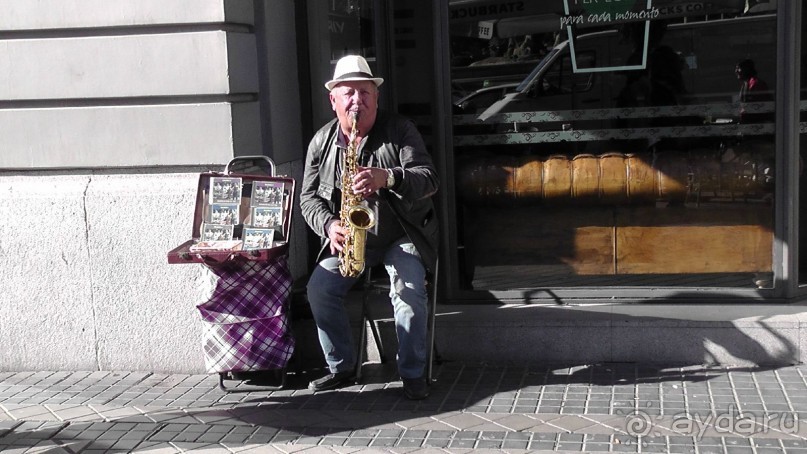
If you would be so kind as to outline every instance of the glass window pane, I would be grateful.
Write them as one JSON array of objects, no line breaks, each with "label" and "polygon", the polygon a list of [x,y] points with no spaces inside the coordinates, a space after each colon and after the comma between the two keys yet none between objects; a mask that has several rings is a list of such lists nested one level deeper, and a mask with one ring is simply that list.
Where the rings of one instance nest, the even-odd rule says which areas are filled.
[{"label": "glass window pane", "polygon": [[800,101],[799,171],[799,246],[798,275],[799,284],[803,286],[807,281],[807,181],[804,174],[804,163],[807,158],[807,47],[807,32],[803,26],[807,17],[807,9],[802,4],[802,18],[798,25],[802,27],[801,36]]},{"label": "glass window pane", "polygon": [[774,96],[776,76],[776,13],[735,1],[713,2],[709,11],[690,9],[691,2],[667,0],[645,10],[643,1],[628,11],[572,9],[567,16],[557,2],[532,2],[526,11],[478,8],[472,16],[467,2],[451,2],[451,76],[455,99],[453,124],[461,282],[470,290],[503,290],[539,287],[617,286],[752,287],[772,285],[774,172]]},{"label": "glass window pane", "polygon": [[334,117],[323,84],[332,77],[336,61],[343,56],[350,54],[357,54],[365,57],[373,70],[377,72],[376,62],[375,9],[373,0],[308,0],[306,7],[308,18],[309,51],[308,55],[311,79],[311,96],[313,101],[312,124],[317,128]]}]

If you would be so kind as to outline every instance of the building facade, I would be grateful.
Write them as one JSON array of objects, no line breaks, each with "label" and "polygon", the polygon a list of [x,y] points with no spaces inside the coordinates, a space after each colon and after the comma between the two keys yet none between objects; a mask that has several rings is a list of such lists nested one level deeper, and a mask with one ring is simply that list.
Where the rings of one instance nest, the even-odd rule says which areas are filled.
[{"label": "building facade", "polygon": [[[222,169],[234,156],[271,156],[281,173],[300,179],[307,140],[332,115],[322,83],[330,78],[336,59],[348,53],[361,53],[384,80],[380,104],[415,119],[441,173],[442,187],[437,199],[442,227],[437,341],[444,358],[505,360],[713,362],[731,364],[780,364],[802,361],[807,342],[802,305],[807,274],[807,254],[800,254],[802,195],[805,83],[801,2],[728,0],[701,2],[670,0],[617,1],[355,0],[261,1],[255,0],[139,1],[55,0],[36,2],[0,0],[0,149],[0,206],[4,215],[0,248],[4,272],[0,337],[5,347],[0,370],[51,369],[201,371],[200,323],[194,309],[209,290],[209,276],[201,265],[168,265],[165,253],[190,238],[198,172]],[[317,243],[295,213],[290,263],[297,282],[305,281]]]}]

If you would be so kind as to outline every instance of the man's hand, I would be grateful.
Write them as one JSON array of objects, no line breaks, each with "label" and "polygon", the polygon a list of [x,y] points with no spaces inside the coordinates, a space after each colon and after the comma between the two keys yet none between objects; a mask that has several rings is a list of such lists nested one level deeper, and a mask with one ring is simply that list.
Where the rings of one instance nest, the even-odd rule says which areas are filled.
[{"label": "man's hand", "polygon": [[342,250],[345,239],[345,235],[348,230],[342,227],[340,220],[334,219],[328,224],[327,229],[331,254],[335,255]]},{"label": "man's hand", "polygon": [[387,172],[384,168],[370,167],[363,167],[359,166],[358,171],[354,177],[352,188],[355,193],[360,195],[365,199],[380,189],[386,186]]}]

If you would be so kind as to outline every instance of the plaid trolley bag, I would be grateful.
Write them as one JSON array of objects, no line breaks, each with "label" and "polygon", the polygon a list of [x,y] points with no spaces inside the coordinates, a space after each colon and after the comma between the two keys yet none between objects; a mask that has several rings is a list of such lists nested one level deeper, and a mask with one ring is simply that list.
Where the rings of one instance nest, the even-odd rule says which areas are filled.
[{"label": "plaid trolley bag", "polygon": [[[227,393],[235,390],[225,386],[225,380],[242,380],[261,381],[272,375],[272,383],[257,387],[242,387],[244,391],[282,389],[285,385],[285,371],[294,351],[294,338],[291,332],[289,308],[292,279],[288,266],[288,240],[294,184],[294,179],[274,176],[274,164],[266,157],[238,157],[229,163],[224,173],[204,173],[200,175],[194,223],[193,238],[168,253],[169,263],[202,263],[215,281],[212,293],[208,300],[196,306],[204,326],[202,339],[206,372],[219,374],[219,387]],[[237,181],[241,184],[239,204],[245,209],[233,209],[237,214],[231,241],[223,241],[225,249],[198,249],[198,245],[206,243],[200,237],[211,217],[210,194],[215,177],[224,177],[223,181]],[[256,182],[269,182],[284,192],[277,209],[281,218],[275,241],[246,249],[247,225],[254,223],[253,188]],[[234,166],[246,167],[251,164],[250,170],[269,168],[266,175],[232,172]],[[214,205],[217,216],[227,209]]]}]

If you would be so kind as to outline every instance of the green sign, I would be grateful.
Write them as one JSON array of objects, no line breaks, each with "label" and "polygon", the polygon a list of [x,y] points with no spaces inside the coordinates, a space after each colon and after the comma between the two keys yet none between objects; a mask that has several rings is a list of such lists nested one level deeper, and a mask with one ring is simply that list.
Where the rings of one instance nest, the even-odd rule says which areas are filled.
[{"label": "green sign", "polygon": [[614,15],[619,14],[623,14],[633,9],[636,3],[636,0],[575,0],[576,7],[582,7],[585,12],[593,15],[610,14]]},{"label": "green sign", "polygon": [[[650,20],[657,18],[660,13],[657,8],[652,8],[652,0],[643,0],[637,5],[637,0],[564,0],[564,11],[566,15],[561,18],[561,26],[567,28],[569,39],[569,47],[572,58],[572,68],[574,73],[626,70],[646,70]],[[644,22],[644,27],[641,62],[637,64],[618,66],[601,66],[589,68],[578,67],[574,39],[577,27],[592,26],[610,26],[631,22]],[[635,9],[638,5],[639,9]]]}]

